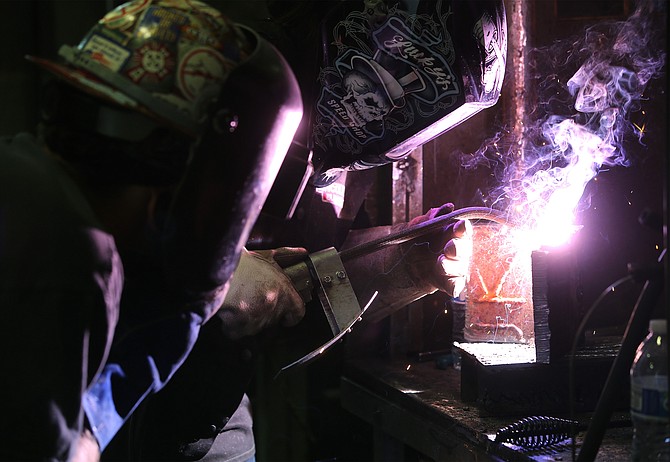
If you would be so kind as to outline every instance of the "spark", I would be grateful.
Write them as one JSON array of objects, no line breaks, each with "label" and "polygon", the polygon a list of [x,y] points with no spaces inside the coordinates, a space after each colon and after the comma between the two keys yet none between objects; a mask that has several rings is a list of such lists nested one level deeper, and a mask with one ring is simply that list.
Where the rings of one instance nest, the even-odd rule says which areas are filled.
[{"label": "spark", "polygon": [[411,367],[411,364],[408,364],[406,368],[406,371],[409,371]]},{"label": "spark", "polygon": [[479,269],[480,268],[475,268],[476,273],[484,291],[484,293],[488,294],[489,292],[489,290],[483,278]]},{"label": "spark", "polygon": [[409,394],[419,394],[423,392],[422,390],[408,389],[404,389],[403,388],[402,393]]}]

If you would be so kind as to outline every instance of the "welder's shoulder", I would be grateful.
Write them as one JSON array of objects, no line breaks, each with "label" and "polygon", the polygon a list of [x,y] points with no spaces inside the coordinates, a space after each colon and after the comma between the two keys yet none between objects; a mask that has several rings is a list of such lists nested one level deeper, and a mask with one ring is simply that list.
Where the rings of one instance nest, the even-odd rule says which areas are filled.
[{"label": "welder's shoulder", "polygon": [[44,220],[53,218],[52,227],[70,220],[95,222],[96,218],[80,190],[61,164],[44,149],[36,137],[28,133],[22,133],[10,138],[0,138],[0,198],[6,210],[14,210],[25,219]]},{"label": "welder's shoulder", "polygon": [[45,152],[36,138],[29,134],[21,134],[9,140],[0,140],[0,234],[1,238],[0,257],[3,263],[2,267],[12,274],[4,275],[18,281],[31,274],[36,278],[39,272],[61,284],[65,283],[80,284],[82,277],[89,277],[92,269],[106,268],[116,250],[111,236],[104,232],[83,194],[54,158]]}]

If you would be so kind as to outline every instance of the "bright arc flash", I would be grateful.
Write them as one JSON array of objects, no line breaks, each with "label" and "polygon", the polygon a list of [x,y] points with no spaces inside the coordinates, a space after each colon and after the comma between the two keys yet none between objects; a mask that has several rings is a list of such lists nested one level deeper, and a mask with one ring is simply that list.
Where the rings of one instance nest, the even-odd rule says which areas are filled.
[{"label": "bright arc flash", "polygon": [[[630,166],[622,141],[629,132],[641,140],[646,131],[645,120],[631,122],[629,114],[639,110],[647,82],[664,72],[667,51],[660,44],[664,28],[657,21],[665,10],[653,2],[642,1],[626,21],[606,22],[587,28],[584,35],[542,50],[535,66],[555,65],[556,81],[544,80],[541,87],[539,99],[545,103],[537,113],[540,117],[528,133],[541,135],[535,141],[524,145],[522,176],[517,169],[511,169],[513,181],[507,190],[523,227],[540,246],[555,246],[565,244],[578,228],[575,224],[577,213],[590,205],[588,196],[583,197],[589,181],[597,181],[596,177],[603,167]],[[576,64],[572,58],[583,60],[576,72],[564,83],[557,77],[566,69],[554,55],[570,56],[569,64]]]},{"label": "bright arc flash", "polygon": [[519,207],[519,211],[525,214],[524,221],[529,232],[528,238],[537,247],[556,247],[566,244],[579,227],[575,223],[575,214],[588,182],[595,178],[599,168],[611,158],[616,150],[608,136],[601,137],[570,119],[564,119],[557,122],[548,123],[545,128],[553,144],[554,154],[565,160],[564,166],[538,172],[526,181],[525,188],[526,206]]}]

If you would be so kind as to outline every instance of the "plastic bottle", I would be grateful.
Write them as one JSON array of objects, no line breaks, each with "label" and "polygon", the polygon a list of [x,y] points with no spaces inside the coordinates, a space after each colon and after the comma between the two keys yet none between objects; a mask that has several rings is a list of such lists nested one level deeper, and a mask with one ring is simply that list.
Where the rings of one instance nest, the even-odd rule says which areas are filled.
[{"label": "plastic bottle", "polygon": [[638,348],[630,373],[631,383],[631,399],[630,408],[633,427],[632,461],[670,461],[670,424],[668,410],[668,377],[667,356],[668,352],[667,339],[667,324],[665,319],[652,319],[649,324],[649,333]]}]

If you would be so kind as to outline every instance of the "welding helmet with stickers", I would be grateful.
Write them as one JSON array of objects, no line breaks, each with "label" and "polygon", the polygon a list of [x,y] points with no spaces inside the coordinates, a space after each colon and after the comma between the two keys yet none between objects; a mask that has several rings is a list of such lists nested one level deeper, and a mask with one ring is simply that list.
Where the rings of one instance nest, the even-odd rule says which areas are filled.
[{"label": "welding helmet with stickers", "polygon": [[[250,29],[234,23],[206,3],[195,0],[134,0],[116,7],[97,22],[77,46],[63,45],[58,52],[64,63],[28,56],[29,59],[56,76],[56,90],[45,96],[41,115],[48,123],[63,120],[113,141],[127,142],[130,157],[139,158],[138,165],[151,164],[145,170],[153,171],[165,169],[173,176],[180,173],[188,156],[188,150],[194,139],[200,135],[212,110],[212,104],[218,104],[224,86],[233,73],[255,72],[261,67],[275,67],[280,73],[291,74],[290,69],[272,46]],[[248,88],[232,90],[247,92],[251,106],[259,85],[266,83],[252,77],[235,79],[238,85],[246,80]],[[239,115],[230,113],[231,119],[223,124],[234,124]],[[132,152],[137,143],[145,143],[137,152]],[[152,146],[161,144],[157,152],[152,152]],[[259,132],[257,138],[269,135]],[[275,80],[287,82],[283,77]],[[107,165],[112,168],[113,159]]]},{"label": "welding helmet with stickers", "polygon": [[[188,134],[196,134],[198,120],[207,101],[212,99],[231,70],[249,55],[252,46],[237,26],[206,4],[195,0],[134,0],[117,7],[108,13],[94,26],[77,46],[62,45],[58,53],[65,60],[65,66],[36,58],[30,58],[85,92],[120,106],[141,112],[160,122],[168,124]],[[123,138],[124,132],[120,130],[118,136]]]},{"label": "welding helmet with stickers", "polygon": [[505,70],[507,46],[507,26],[503,0],[362,0],[353,2],[342,2],[326,17],[321,26],[322,48],[317,88],[311,115],[311,139],[315,172],[312,182],[319,187],[333,182],[342,171],[364,169],[399,160],[407,156],[411,151],[496,103],[500,95]]}]

